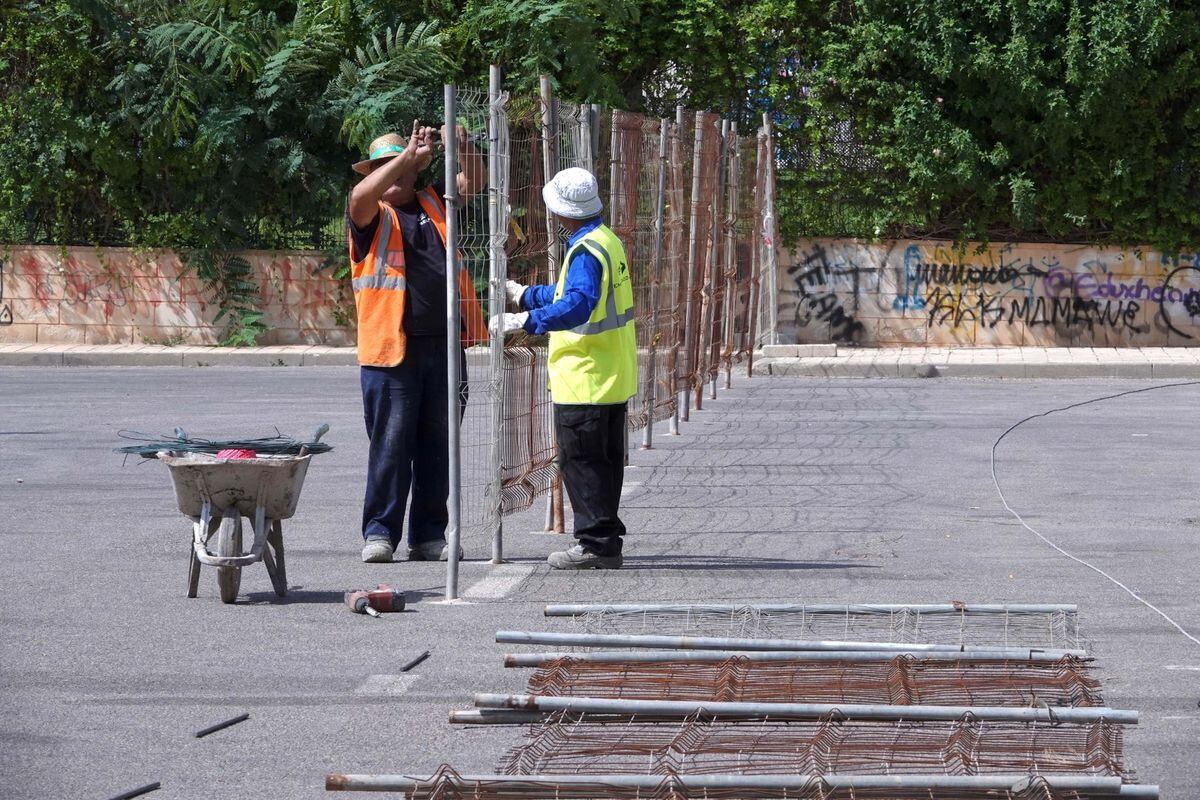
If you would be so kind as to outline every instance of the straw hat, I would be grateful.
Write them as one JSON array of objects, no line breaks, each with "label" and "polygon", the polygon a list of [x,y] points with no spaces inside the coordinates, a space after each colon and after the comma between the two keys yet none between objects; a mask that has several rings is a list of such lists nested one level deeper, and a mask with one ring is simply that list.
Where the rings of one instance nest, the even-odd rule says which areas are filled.
[{"label": "straw hat", "polygon": [[396,157],[405,150],[408,139],[395,133],[389,133],[375,139],[370,144],[367,150],[368,158],[352,165],[352,169],[363,176],[369,174],[377,161],[384,161]]},{"label": "straw hat", "polygon": [[573,219],[587,219],[598,215],[604,207],[599,197],[596,178],[585,169],[574,167],[560,171],[543,187],[542,194],[547,209],[558,216]]}]

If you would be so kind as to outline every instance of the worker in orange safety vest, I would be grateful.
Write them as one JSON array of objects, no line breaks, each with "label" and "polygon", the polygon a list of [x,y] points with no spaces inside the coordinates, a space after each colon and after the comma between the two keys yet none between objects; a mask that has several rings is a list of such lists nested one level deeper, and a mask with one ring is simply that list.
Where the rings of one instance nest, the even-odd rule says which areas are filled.
[{"label": "worker in orange safety vest", "polygon": [[[436,182],[416,189],[418,175],[431,163],[436,140],[435,129],[414,123],[409,139],[390,133],[371,142],[366,159],[353,165],[353,169],[366,177],[351,190],[348,205],[351,278],[357,313],[357,348],[369,449],[362,527],[364,562],[390,562],[402,542],[406,505],[411,491],[408,515],[408,561],[447,560],[448,434],[446,251],[445,186]],[[487,339],[486,324],[468,272],[459,265],[457,277],[461,302],[460,414],[466,403],[466,348]],[[486,187],[483,159],[459,127],[458,195],[465,200]]]}]

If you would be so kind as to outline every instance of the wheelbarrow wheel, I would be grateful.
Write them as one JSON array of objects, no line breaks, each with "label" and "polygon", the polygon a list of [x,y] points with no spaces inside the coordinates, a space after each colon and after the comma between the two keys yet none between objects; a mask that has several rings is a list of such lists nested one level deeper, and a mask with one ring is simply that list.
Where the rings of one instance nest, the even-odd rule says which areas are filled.
[{"label": "wheelbarrow wheel", "polygon": [[[221,557],[242,556],[242,527],[241,516],[234,511],[232,515],[223,518],[217,533],[217,555]],[[227,604],[234,603],[240,587],[241,567],[233,566],[217,566],[217,580],[221,601]]]}]

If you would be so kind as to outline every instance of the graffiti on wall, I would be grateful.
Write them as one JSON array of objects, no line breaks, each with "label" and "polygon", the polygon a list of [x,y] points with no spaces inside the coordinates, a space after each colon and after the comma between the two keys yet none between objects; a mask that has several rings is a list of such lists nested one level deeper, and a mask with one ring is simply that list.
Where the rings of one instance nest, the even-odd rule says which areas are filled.
[{"label": "graffiti on wall", "polygon": [[[212,344],[220,341],[224,329],[210,288],[178,255],[167,251],[136,251],[124,248],[46,247],[13,247],[0,262],[0,326],[0,342],[35,338],[37,342],[91,343],[184,342],[194,344]],[[260,288],[260,308],[270,329],[263,344],[353,344],[354,333],[346,324],[347,313],[334,302],[346,294],[341,282],[319,268],[324,261],[319,254],[254,252],[243,254],[252,267],[252,279]]]},{"label": "graffiti on wall", "polygon": [[999,244],[981,248],[957,249],[945,242],[893,242],[880,244],[814,239],[782,260],[780,318],[792,324],[797,340],[882,344],[910,343],[1000,345],[1148,346],[1200,344],[1200,255],[1167,256],[1153,251],[1054,245]]},{"label": "graffiti on wall", "polygon": [[12,325],[14,321],[11,305],[5,301],[4,291],[5,277],[5,260],[0,257],[0,326]]}]

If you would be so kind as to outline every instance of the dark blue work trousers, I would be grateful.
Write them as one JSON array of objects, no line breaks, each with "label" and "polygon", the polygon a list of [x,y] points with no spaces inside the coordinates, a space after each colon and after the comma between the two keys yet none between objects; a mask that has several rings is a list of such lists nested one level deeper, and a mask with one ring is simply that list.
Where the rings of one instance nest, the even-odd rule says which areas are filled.
[{"label": "dark blue work trousers", "polygon": [[[411,491],[411,506],[409,510],[409,546],[444,540],[448,519],[448,405],[446,339],[441,337],[407,337],[405,361],[394,367],[360,367],[366,429],[369,440],[369,458],[363,517],[363,538],[387,538],[396,549],[402,540],[406,505]],[[467,402],[466,356],[460,348],[459,422]]]}]

